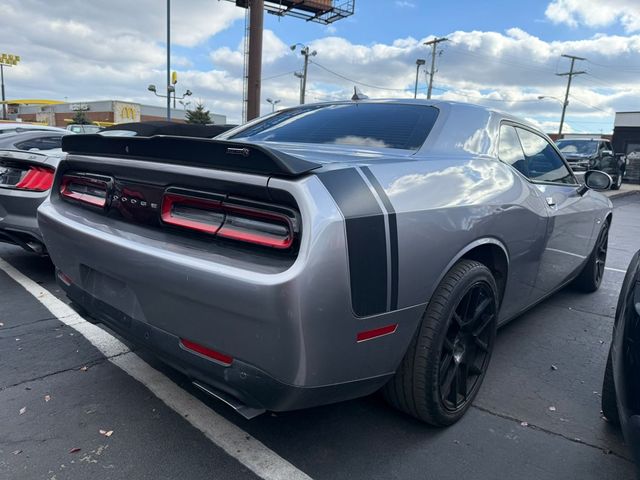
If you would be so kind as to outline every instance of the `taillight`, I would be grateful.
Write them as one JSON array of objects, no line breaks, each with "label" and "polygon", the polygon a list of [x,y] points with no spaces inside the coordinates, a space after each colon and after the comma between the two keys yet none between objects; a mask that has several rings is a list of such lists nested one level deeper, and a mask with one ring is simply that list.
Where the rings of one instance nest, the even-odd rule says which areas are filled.
[{"label": "taillight", "polygon": [[32,166],[15,186],[16,189],[40,192],[46,191],[50,189],[52,185],[55,171],[49,168]]},{"label": "taillight", "polygon": [[169,189],[165,194],[162,201],[161,214],[162,221],[166,224],[185,228],[220,237],[281,250],[289,249],[293,244],[295,236],[296,227],[295,213],[285,213],[282,208],[276,207],[272,210],[266,205],[260,204],[255,206],[241,200],[227,199],[223,196],[197,196],[189,194],[176,193],[176,189]]},{"label": "taillight", "polygon": [[99,178],[75,175],[63,175],[60,186],[60,195],[64,198],[94,206],[103,207],[106,205],[109,191],[109,181]]}]

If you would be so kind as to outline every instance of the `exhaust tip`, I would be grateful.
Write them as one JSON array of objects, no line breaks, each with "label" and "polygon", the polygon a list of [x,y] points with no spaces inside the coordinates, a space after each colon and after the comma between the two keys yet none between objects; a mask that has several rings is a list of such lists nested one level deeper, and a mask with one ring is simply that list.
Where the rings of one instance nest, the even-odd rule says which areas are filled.
[{"label": "exhaust tip", "polygon": [[241,402],[237,399],[210,386],[193,380],[192,384],[196,387],[210,396],[219,400],[226,404],[247,420],[250,420],[266,412],[265,409],[251,407]]}]

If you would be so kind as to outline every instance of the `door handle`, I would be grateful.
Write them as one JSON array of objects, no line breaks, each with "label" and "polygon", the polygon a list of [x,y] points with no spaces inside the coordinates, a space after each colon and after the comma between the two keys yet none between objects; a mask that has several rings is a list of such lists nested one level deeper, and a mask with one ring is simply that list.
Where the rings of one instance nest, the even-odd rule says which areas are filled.
[{"label": "door handle", "polygon": [[549,207],[556,207],[556,202],[553,197],[546,197],[546,201]]}]

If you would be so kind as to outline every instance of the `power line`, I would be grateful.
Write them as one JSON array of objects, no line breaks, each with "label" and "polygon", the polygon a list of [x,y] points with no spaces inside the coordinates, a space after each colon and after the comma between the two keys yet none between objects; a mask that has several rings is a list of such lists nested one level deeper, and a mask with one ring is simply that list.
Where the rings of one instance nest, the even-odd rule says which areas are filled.
[{"label": "power line", "polygon": [[315,61],[311,61],[309,62],[328,72],[336,76],[352,83],[367,87],[381,90],[398,91],[406,92],[411,89],[405,88],[403,89],[387,87],[378,86],[355,80],[345,76],[322,65]]},{"label": "power line", "polygon": [[478,58],[495,63],[500,63],[509,66],[516,66],[521,68],[544,72],[547,73],[555,71],[550,68],[544,68],[540,66],[535,66],[531,64],[527,64],[506,60],[501,59],[475,52],[456,50],[447,50],[447,53],[459,54]]},{"label": "power line", "polygon": [[291,75],[296,72],[296,70],[292,70],[294,71],[291,71],[275,75],[267,77],[264,77],[260,80],[264,81],[273,79],[281,77],[288,75]]}]

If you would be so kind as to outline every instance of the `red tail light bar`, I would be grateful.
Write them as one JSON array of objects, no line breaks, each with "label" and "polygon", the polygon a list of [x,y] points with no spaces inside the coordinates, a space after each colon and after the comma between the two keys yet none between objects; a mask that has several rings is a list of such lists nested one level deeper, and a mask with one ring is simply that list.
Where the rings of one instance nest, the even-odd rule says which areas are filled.
[{"label": "red tail light bar", "polygon": [[40,192],[46,191],[50,189],[53,183],[54,175],[55,171],[51,168],[31,166],[25,176],[14,186],[17,189]]},{"label": "red tail light bar", "polygon": [[295,215],[273,210],[269,210],[269,206],[262,205],[258,206],[246,205],[241,200],[237,203],[222,196],[212,196],[208,198],[181,193],[176,193],[170,189],[164,194],[161,210],[161,219],[166,224],[189,229],[216,236],[281,250],[289,249],[293,245],[295,234]]},{"label": "red tail light bar", "polygon": [[216,361],[226,366],[230,366],[233,361],[233,357],[211,349],[197,343],[190,341],[186,339],[180,339],[180,344],[186,349],[199,354],[203,355]]},{"label": "red tail light bar", "polygon": [[107,202],[108,194],[110,187],[110,182],[105,179],[86,176],[74,175],[69,175],[65,174],[62,178],[60,186],[60,194],[63,198],[98,207],[105,207]]}]

